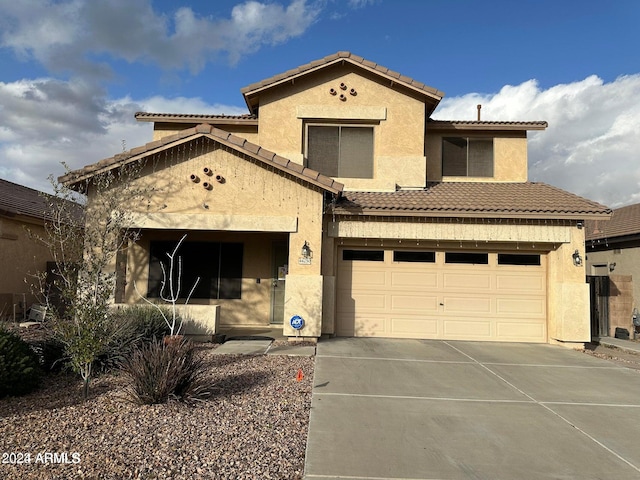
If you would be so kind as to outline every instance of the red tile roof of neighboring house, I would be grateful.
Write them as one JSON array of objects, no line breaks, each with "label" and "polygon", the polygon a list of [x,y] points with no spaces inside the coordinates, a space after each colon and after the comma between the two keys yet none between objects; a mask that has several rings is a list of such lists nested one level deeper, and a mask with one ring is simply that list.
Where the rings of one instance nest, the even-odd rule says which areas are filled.
[{"label": "red tile roof of neighboring house", "polygon": [[593,220],[585,222],[585,240],[592,240],[627,236],[640,234],[640,203],[618,208],[613,210],[613,215],[609,221],[599,221]]},{"label": "red tile roof of neighboring house", "polygon": [[347,51],[340,51],[336,53],[300,66],[249,85],[241,89],[250,111],[254,111],[257,103],[255,99],[256,94],[262,90],[307,74],[334,64],[342,62],[347,62],[358,67],[369,71],[380,77],[384,78],[392,84],[399,84],[429,98],[431,105],[430,111],[434,110],[440,100],[444,97],[444,93],[432,87],[373,62]]},{"label": "red tile roof of neighboring house", "polygon": [[340,193],[343,188],[342,184],[314,170],[291,161],[242,138],[206,124],[201,124],[195,127],[183,130],[178,133],[170,135],[144,145],[102,160],[96,163],[71,172],[59,178],[60,182],[72,187],[93,176],[127,164],[156,153],[167,150],[174,146],[185,143],[200,137],[206,137],[254,159],[332,193]]},{"label": "red tile roof of neighboring house", "polygon": [[598,203],[546,184],[530,182],[522,183],[456,182],[434,183],[425,190],[408,190],[392,192],[345,192],[335,205],[333,212],[338,215],[414,216],[437,217],[530,218],[579,219],[589,217],[608,218],[611,210]]},{"label": "red tile roof of neighboring house", "polygon": [[[0,179],[0,215],[12,217],[20,215],[34,218],[40,220],[48,219],[51,211],[50,203],[55,200],[54,196],[39,191],[31,188]],[[69,212],[76,220],[81,221],[83,217],[83,206],[73,202],[68,202],[69,206]]]}]

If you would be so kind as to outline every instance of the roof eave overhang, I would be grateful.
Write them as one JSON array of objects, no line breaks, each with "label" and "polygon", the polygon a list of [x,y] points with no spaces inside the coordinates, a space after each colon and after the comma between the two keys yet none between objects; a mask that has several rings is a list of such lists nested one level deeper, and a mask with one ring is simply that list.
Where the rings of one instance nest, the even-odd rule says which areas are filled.
[{"label": "roof eave overhang", "polygon": [[334,65],[341,63],[348,63],[356,67],[370,72],[386,79],[390,82],[390,86],[397,84],[413,91],[420,96],[427,97],[430,101],[426,102],[432,107],[429,110],[429,114],[433,112],[444,96],[444,92],[439,91],[435,89],[431,92],[416,87],[374,68],[368,66],[364,64],[354,61],[347,57],[341,57],[332,61],[315,66],[301,72],[287,76],[266,85],[255,87],[248,86],[241,89],[243,95],[250,112],[255,114],[258,106],[258,98],[261,93],[275,87],[288,83],[293,83],[296,79],[313,73]]},{"label": "roof eave overhang", "polygon": [[396,217],[449,218],[516,219],[539,220],[565,220],[606,219],[610,218],[611,214],[603,213],[586,213],[582,212],[570,213],[550,213],[528,212],[495,212],[491,211],[477,212],[468,212],[452,210],[442,211],[393,211],[367,210],[365,209],[351,212],[341,211],[332,213],[337,216],[386,217]]},{"label": "roof eave overhang", "polygon": [[545,130],[548,126],[548,122],[526,122],[513,124],[497,122],[453,122],[432,120],[427,125],[428,130],[460,130],[503,131],[532,131],[536,130],[540,131]]},{"label": "roof eave overhang", "polygon": [[276,169],[282,171],[332,194],[339,195],[343,189],[343,185],[337,182],[330,186],[304,174],[284,168],[283,165],[274,160],[279,157],[275,154],[271,160],[265,157],[257,158],[254,152],[238,146],[230,141],[226,141],[214,135],[203,133],[182,138],[174,141],[168,144],[164,144],[153,149],[146,150],[142,153],[132,155],[104,166],[79,175],[72,172],[58,178],[58,181],[69,188],[77,190],[78,185],[89,180],[94,176],[138,161],[171,148],[188,143],[197,138],[205,137],[223,145],[229,147]]},{"label": "roof eave overhang", "polygon": [[136,113],[135,117],[138,122],[167,123],[190,123],[199,124],[206,123],[220,125],[241,125],[258,126],[258,119],[225,118],[221,118],[192,115],[194,116],[187,115],[183,116],[167,115],[162,114],[156,115],[149,115],[139,116]]}]

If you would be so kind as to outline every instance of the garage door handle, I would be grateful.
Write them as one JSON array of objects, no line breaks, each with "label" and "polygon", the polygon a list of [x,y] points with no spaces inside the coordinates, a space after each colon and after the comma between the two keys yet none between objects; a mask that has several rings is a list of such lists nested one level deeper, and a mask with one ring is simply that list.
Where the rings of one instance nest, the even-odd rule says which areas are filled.
[{"label": "garage door handle", "polygon": [[440,306],[444,306],[444,303],[439,303]]}]

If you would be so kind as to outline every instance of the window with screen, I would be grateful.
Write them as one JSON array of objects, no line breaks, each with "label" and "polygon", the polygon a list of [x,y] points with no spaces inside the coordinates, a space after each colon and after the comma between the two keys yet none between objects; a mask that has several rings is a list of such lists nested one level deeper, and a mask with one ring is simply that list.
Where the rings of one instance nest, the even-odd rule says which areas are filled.
[{"label": "window with screen", "polygon": [[323,125],[307,125],[307,166],[327,176],[349,178],[373,178],[373,127],[367,126]]},{"label": "window with screen", "polygon": [[[191,298],[198,299],[241,299],[241,292],[243,253],[243,243],[193,242],[182,242],[176,256],[172,282],[177,286],[178,278],[178,257],[181,257],[182,270],[180,281],[181,288],[179,294],[180,298],[186,298],[197,280],[199,280]],[[150,253],[148,291],[147,296],[151,298],[160,298],[163,278],[162,263],[167,275],[167,284],[162,295],[167,297],[170,293],[168,289],[170,261],[166,253],[172,253],[177,243],[172,241],[151,241],[150,246]]]},{"label": "window with screen", "polygon": [[494,158],[493,139],[472,138],[458,137],[444,137],[442,144],[442,176],[484,177],[493,177],[494,171]]}]

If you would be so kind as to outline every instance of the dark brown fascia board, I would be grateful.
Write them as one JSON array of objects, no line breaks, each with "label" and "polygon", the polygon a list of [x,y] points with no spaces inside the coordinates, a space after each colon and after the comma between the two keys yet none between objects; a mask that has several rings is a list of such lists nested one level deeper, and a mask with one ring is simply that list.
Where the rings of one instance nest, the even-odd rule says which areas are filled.
[{"label": "dark brown fascia board", "polygon": [[473,218],[496,219],[511,219],[554,220],[571,220],[582,221],[586,219],[609,219],[611,214],[601,213],[550,214],[532,213],[502,213],[498,214],[494,212],[480,212],[476,213],[470,212],[442,211],[428,212],[404,211],[399,210],[391,212],[385,211],[369,210],[365,209],[356,212],[340,211],[331,212],[335,216],[359,216],[382,217],[414,217],[437,218]]},{"label": "dark brown fascia board", "polygon": [[508,131],[506,130],[517,131],[545,130],[548,126],[548,123],[544,121],[540,122],[470,122],[449,121],[429,120],[427,127],[428,130],[457,130],[500,131]]},{"label": "dark brown fascia board", "polygon": [[260,93],[266,90],[286,83],[295,81],[295,79],[323,69],[336,64],[347,62],[357,67],[389,80],[391,84],[396,83],[413,91],[422,96],[430,97],[436,103],[429,111],[433,111],[437,105],[445,95],[445,93],[433,88],[429,87],[431,91],[424,89],[418,88],[395,77],[389,75],[375,68],[369,67],[363,63],[357,62],[348,57],[339,57],[331,61],[318,65],[297,73],[261,86],[254,87],[250,86],[241,88],[241,92],[243,95],[250,112],[254,112],[255,104],[251,102],[250,98],[254,98]]},{"label": "dark brown fascia board", "polygon": [[135,117],[138,122],[169,123],[185,123],[198,125],[204,123],[219,125],[241,125],[258,126],[258,119],[219,118],[212,117],[210,118],[194,116],[179,116],[181,117],[165,115],[166,116],[150,117]]}]

